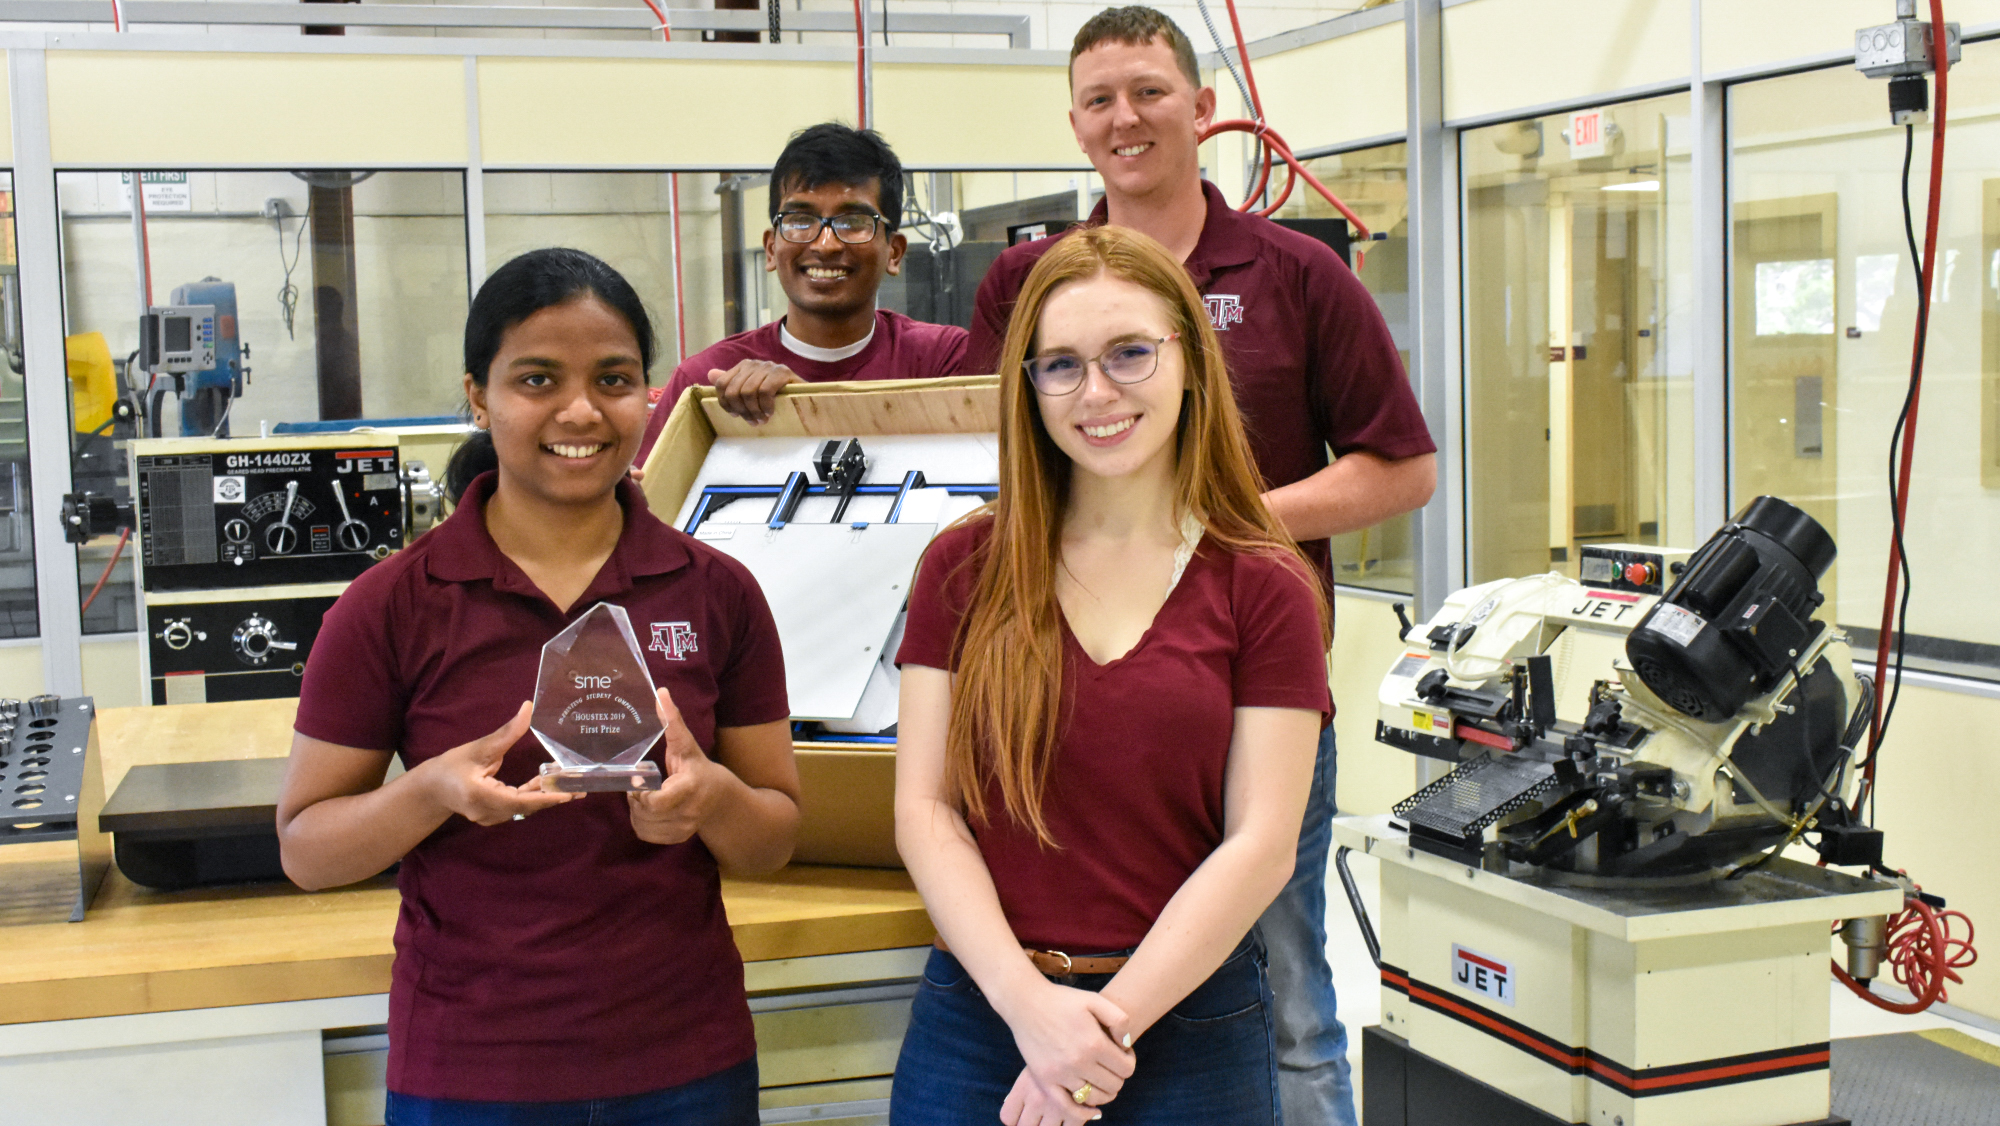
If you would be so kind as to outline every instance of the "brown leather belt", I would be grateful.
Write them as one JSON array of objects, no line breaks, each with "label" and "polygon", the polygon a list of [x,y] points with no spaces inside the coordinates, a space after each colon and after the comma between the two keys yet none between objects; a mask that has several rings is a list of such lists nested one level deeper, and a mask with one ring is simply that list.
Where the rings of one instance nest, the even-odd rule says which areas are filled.
[{"label": "brown leather belt", "polygon": [[[1092,974],[1114,974],[1129,961],[1129,956],[1087,957],[1075,957],[1059,951],[1046,951],[1023,947],[1024,952],[1038,971],[1048,977],[1059,977]],[[943,952],[951,953],[942,935],[933,940],[935,948]]]}]

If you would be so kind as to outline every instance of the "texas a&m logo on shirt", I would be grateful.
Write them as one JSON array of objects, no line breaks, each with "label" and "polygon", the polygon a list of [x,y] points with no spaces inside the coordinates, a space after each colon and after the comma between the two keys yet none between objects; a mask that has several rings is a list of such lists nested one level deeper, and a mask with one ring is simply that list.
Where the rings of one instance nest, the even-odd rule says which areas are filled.
[{"label": "texas a&m logo on shirt", "polygon": [[1244,313],[1240,295],[1224,294],[1208,294],[1203,298],[1213,326],[1218,332],[1227,331],[1230,325],[1243,323]]},{"label": "texas a&m logo on shirt", "polygon": [[652,635],[648,650],[661,652],[666,660],[681,661],[686,660],[686,654],[698,651],[697,636],[690,622],[656,622],[651,624]]}]

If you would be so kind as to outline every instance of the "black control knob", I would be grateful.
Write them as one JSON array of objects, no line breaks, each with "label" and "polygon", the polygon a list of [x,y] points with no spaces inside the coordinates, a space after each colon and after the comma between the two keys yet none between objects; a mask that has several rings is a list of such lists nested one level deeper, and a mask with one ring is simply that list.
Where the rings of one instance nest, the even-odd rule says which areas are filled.
[{"label": "black control knob", "polygon": [[205,640],[206,634],[195,630],[191,623],[191,618],[169,620],[157,636],[169,649],[176,651],[186,650],[196,639]]}]

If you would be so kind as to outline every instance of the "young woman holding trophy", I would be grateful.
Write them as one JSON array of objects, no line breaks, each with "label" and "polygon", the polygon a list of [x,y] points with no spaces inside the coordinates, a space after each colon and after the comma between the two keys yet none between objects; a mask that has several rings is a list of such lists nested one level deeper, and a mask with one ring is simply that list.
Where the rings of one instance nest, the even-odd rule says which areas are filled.
[{"label": "young woman holding trophy", "polygon": [[1289,877],[1319,730],[1331,712],[1325,670],[1327,616],[1319,584],[1262,501],[1215,333],[1187,273],[1157,242],[1130,230],[1108,226],[1069,233],[1034,266],[1011,317],[1001,365],[1000,493],[994,505],[938,537],[919,569],[903,643],[897,791],[898,844],[941,936],[919,988],[894,1081],[891,1123],[1066,1126],[1087,1121],[1276,1125],[1276,1076],[1262,950],[1249,930]]},{"label": "young woman holding trophy", "polygon": [[[707,1123],[749,1126],[758,1120],[755,1048],[738,955],[720,901],[718,868],[768,872],[788,860],[799,816],[779,637],[760,591],[742,566],[657,520],[626,473],[645,423],[654,332],[640,299],[611,267],[577,250],[539,250],[510,261],[486,281],[472,303],[465,336],[465,389],[478,431],[454,457],[447,483],[463,493],[447,521],[356,580],[326,617],[305,673],[291,761],[277,813],[285,871],[307,889],[353,883],[400,861],[401,908],[391,989],[388,1122],[396,1125],[513,1123]],[[556,706],[543,645],[572,634],[599,602],[621,607],[631,624],[614,664],[562,670],[589,720],[613,714],[586,687],[651,678],[663,739],[646,752],[659,787],[620,794],[563,792],[559,774],[544,777],[545,707]],[[400,753],[407,773],[384,783],[391,757]]]}]

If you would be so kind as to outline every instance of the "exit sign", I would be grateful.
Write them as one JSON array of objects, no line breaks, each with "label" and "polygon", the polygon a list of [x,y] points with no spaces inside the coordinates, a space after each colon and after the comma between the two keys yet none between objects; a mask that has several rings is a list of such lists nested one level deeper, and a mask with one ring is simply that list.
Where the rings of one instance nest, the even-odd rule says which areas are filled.
[{"label": "exit sign", "polygon": [[1571,113],[1568,134],[1572,159],[1578,159],[1605,155],[1604,116],[1601,109]]}]

